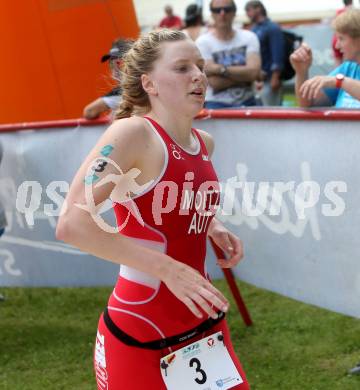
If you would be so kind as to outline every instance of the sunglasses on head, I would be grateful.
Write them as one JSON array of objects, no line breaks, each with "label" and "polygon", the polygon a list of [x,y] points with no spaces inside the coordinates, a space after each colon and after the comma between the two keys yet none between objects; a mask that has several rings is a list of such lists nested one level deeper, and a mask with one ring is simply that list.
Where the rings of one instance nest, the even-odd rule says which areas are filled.
[{"label": "sunglasses on head", "polygon": [[222,7],[211,7],[211,9],[210,9],[212,13],[219,14],[222,12],[220,11],[224,11],[224,13],[230,13],[235,12],[235,7],[233,6],[226,6]]}]

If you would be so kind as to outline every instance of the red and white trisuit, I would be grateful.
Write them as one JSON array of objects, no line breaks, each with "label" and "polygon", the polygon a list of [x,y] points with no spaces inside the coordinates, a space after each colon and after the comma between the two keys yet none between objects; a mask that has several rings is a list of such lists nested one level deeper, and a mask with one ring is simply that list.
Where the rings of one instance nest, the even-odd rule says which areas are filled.
[{"label": "red and white trisuit", "polygon": [[[145,118],[163,145],[165,159],[161,174],[144,192],[132,198],[136,205],[144,222],[143,227],[132,214],[121,233],[141,245],[161,252],[198,270],[204,277],[208,278],[205,263],[207,230],[219,203],[219,183],[202,138],[196,130],[191,130],[197,143],[196,152],[190,152],[184,149],[171,138],[162,127],[150,118]],[[127,266],[121,265],[117,282],[108,302],[108,313],[114,323],[125,333],[142,342],[165,338],[185,332],[195,327],[206,319],[207,315],[199,320],[160,280]],[[160,358],[201,338],[221,330],[229,352],[244,382],[233,389],[250,389],[244,373],[232,346],[226,321],[222,320],[208,331],[186,342],[161,350],[152,350],[126,345],[111,333],[105,323],[102,315],[99,321],[94,360],[98,389],[117,390],[121,389],[142,390],[166,390],[159,367]],[[114,207],[119,227],[128,216],[128,208],[116,203]]]}]

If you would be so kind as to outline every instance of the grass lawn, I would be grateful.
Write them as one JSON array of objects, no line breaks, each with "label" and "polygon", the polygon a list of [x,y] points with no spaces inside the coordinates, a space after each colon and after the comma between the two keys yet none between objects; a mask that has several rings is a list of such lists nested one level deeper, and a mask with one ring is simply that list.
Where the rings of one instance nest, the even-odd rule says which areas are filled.
[{"label": "grass lawn", "polygon": [[[254,327],[245,328],[233,303],[228,318],[235,346],[240,357],[253,390],[360,390],[360,376],[348,376],[346,371],[360,361],[360,321],[297,302],[240,282],[242,294],[247,303],[254,322]],[[38,390],[47,389],[85,390],[96,389],[92,369],[92,349],[99,315],[106,303],[111,287],[101,288],[4,288],[0,289],[7,299],[0,303],[0,390]],[[229,296],[225,281],[215,283]]]}]

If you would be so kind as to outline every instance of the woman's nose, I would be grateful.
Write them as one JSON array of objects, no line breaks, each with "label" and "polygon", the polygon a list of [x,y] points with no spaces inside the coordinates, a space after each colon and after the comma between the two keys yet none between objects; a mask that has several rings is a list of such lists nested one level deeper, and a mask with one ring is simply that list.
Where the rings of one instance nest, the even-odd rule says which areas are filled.
[{"label": "woman's nose", "polygon": [[193,73],[193,81],[196,81],[201,80],[201,79],[204,75],[202,71],[197,67],[196,68]]}]

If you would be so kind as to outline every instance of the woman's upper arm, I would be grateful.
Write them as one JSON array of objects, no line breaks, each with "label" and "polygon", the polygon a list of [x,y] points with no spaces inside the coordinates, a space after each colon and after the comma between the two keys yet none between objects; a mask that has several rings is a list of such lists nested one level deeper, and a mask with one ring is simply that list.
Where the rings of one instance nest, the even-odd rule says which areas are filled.
[{"label": "woman's upper arm", "polygon": [[111,192],[115,185],[111,178],[117,177],[113,175],[121,175],[137,165],[138,158],[141,154],[142,146],[144,142],[144,136],[145,128],[143,119],[134,117],[119,120],[113,123],[105,132],[87,156],[74,177],[67,199],[68,207],[76,203],[85,204],[85,194],[87,187],[91,187],[94,204],[97,205],[108,199]]}]

